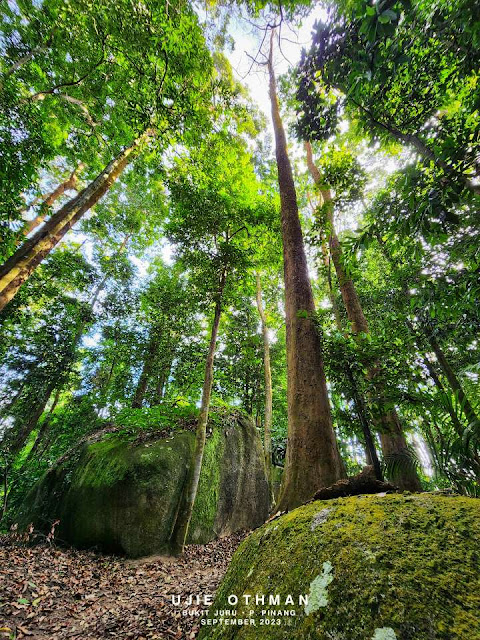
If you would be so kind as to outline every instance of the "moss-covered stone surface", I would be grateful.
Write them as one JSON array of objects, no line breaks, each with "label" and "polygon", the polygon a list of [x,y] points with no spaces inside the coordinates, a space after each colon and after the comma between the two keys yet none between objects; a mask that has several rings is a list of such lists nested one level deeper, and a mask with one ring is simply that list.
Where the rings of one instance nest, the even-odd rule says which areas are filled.
[{"label": "moss-covered stone surface", "polygon": [[[137,441],[131,431],[127,434],[121,431],[107,435],[101,441],[84,443],[46,473],[30,493],[19,515],[20,525],[32,522],[39,530],[48,530],[54,520],[58,519],[57,538],[81,548],[93,547],[106,551],[125,554],[132,557],[169,552],[172,533],[194,447],[194,432],[187,430],[176,430],[169,437],[153,436]],[[202,543],[237,530],[259,526],[267,519],[269,507],[268,488],[260,440],[252,423],[237,413],[217,419],[206,445],[199,489],[189,533],[189,542]]]},{"label": "moss-covered stone surface", "polygon": [[[368,640],[480,640],[480,501],[465,497],[428,494],[402,495],[362,496],[310,503],[270,522],[251,534],[239,547],[210,609],[210,622],[203,620],[201,640],[231,639]],[[235,619],[249,619],[249,624],[211,624],[212,620],[223,617],[216,611],[236,609]],[[295,604],[268,605],[268,595],[280,595],[282,604],[290,594]],[[240,599],[236,607],[227,600],[231,593]],[[254,604],[255,596],[266,596],[266,604]],[[280,616],[273,612],[294,610],[294,616]],[[298,602],[301,594],[310,595],[308,604]],[[251,595],[250,604],[244,604],[247,595]]]}]

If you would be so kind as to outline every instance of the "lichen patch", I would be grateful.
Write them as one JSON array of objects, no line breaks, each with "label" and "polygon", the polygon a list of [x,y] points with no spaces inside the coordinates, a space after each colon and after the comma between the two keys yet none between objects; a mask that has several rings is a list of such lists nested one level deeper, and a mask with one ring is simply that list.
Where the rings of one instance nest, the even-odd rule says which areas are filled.
[{"label": "lichen patch", "polygon": [[323,563],[323,569],[322,574],[320,574],[310,583],[310,591],[308,597],[308,602],[305,608],[305,613],[308,615],[313,612],[317,611],[320,607],[324,607],[328,606],[327,588],[333,579],[332,570],[333,572],[333,566],[329,561]]},{"label": "lichen patch", "polygon": [[397,640],[397,637],[393,629],[389,627],[384,627],[382,628],[376,628],[372,640]]},{"label": "lichen patch", "polygon": [[333,508],[324,508],[323,510],[314,515],[314,516],[310,527],[312,532],[313,531],[320,525],[327,521],[329,515],[333,510]]}]

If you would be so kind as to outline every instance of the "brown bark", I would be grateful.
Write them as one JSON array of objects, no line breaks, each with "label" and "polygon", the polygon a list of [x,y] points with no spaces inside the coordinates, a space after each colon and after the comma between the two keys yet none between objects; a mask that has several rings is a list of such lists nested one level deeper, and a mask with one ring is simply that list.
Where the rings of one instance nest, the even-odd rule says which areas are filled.
[{"label": "brown bark", "polygon": [[[307,156],[307,164],[313,179],[319,189],[321,198],[326,209],[328,241],[330,251],[346,312],[352,328],[353,335],[358,337],[360,333],[369,334],[369,327],[365,316],[353,281],[348,275],[344,266],[342,248],[335,229],[333,213],[334,205],[330,190],[322,185],[321,175],[313,160],[310,142],[304,142]],[[373,416],[374,423],[379,431],[384,457],[389,460],[398,459],[399,464],[395,466],[395,481],[401,489],[413,491],[422,491],[421,484],[413,464],[403,464],[408,458],[409,450],[397,412],[394,408],[386,411],[381,408],[378,416]],[[381,369],[378,364],[368,369],[367,377],[374,383]],[[376,384],[380,405],[384,402],[381,385]]]},{"label": "brown bark", "polygon": [[[354,406],[363,432],[367,465],[372,466],[377,480],[383,481],[383,476],[374,440],[370,426],[369,413],[366,401],[361,390],[359,390],[355,376],[348,361],[346,364],[346,374],[352,389]],[[324,263],[327,271],[328,292],[334,315],[337,328],[339,332],[344,333],[339,308],[333,292],[332,282],[330,272],[330,259],[324,242],[322,242],[322,251]]]},{"label": "brown bark", "polygon": [[40,212],[34,219],[26,222],[23,232],[26,237],[29,234],[44,222],[45,218],[49,212],[49,208],[68,190],[76,189],[78,181],[78,173],[85,167],[81,162],[77,167],[70,175],[68,179],[61,183],[50,193],[36,200],[27,207],[30,208],[42,200]]},{"label": "brown bark", "polygon": [[140,377],[137,385],[132,404],[132,408],[141,408],[143,404],[144,399],[148,383],[152,373],[156,355],[158,352],[158,336],[155,326],[151,332],[143,365]]},{"label": "brown bark", "polygon": [[47,415],[42,422],[34,443],[28,455],[23,464],[26,464],[36,453],[40,444],[45,438],[49,432],[51,419],[53,412],[54,412],[59,400],[61,392],[61,387],[59,387],[56,392],[53,402],[49,410]]},{"label": "brown bark", "polygon": [[333,428],[323,365],[320,333],[314,319],[315,306],[309,277],[298,208],[296,193],[283,124],[280,116],[272,58],[273,30],[268,67],[270,80],[269,85],[273,125],[275,136],[276,156],[281,204],[281,217],[284,265],[286,325],[287,364],[288,438],[285,469],[278,504],[278,510],[289,510],[309,500],[319,488],[331,485],[345,475]]},{"label": "brown bark", "polygon": [[264,351],[263,355],[264,363],[265,393],[264,433],[264,451],[265,461],[270,490],[272,490],[273,481],[272,474],[272,446],[271,433],[273,404],[272,395],[272,384],[270,358],[270,348],[266,316],[263,308],[261,282],[260,277],[257,272],[256,277],[256,299],[258,311],[261,321],[262,332]]},{"label": "brown bark", "polygon": [[356,335],[369,332],[368,322],[365,317],[352,279],[348,277],[343,262],[343,255],[342,248],[335,229],[333,214],[334,205],[330,190],[322,186],[322,181],[320,173],[313,161],[311,146],[309,142],[305,142],[305,146],[307,157],[307,164],[313,179],[315,183],[319,188],[322,201],[326,209],[327,221],[327,234],[330,253],[336,272],[340,290],[349,321],[352,327],[352,333]]},{"label": "brown bark", "polygon": [[23,423],[18,431],[14,436],[10,443],[9,450],[11,455],[16,455],[21,450],[31,433],[35,429],[44,410],[56,385],[56,381],[49,384],[37,404],[29,418]]},{"label": "brown bark", "polygon": [[146,132],[108,164],[95,180],[54,214],[50,218],[32,237],[25,241],[0,269],[0,311],[4,308],[35,269],[66,234],[68,230],[74,226],[89,209],[99,201],[112,185],[128,164],[138,152],[140,146],[151,133]]},{"label": "brown bark", "polygon": [[434,334],[430,331],[426,331],[426,336],[434,352],[438,362],[443,372],[449,383],[452,390],[457,396],[464,414],[470,424],[479,424],[479,420],[456,375],[437,340]]},{"label": "brown bark", "polygon": [[173,534],[173,543],[178,553],[183,554],[198,488],[206,439],[206,434],[213,381],[214,360],[219,326],[222,309],[222,302],[226,279],[226,270],[224,269],[220,277],[219,288],[216,300],[208,353],[206,361],[200,411],[196,431],[195,448],[191,467],[188,474],[182,505],[178,513]]}]

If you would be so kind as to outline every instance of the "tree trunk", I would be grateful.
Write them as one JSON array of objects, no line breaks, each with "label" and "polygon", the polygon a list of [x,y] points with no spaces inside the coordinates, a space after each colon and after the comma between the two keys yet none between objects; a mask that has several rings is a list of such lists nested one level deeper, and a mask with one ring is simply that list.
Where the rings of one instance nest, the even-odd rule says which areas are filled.
[{"label": "tree trunk", "polygon": [[[373,466],[375,475],[378,480],[383,481],[383,475],[370,425],[369,412],[363,393],[359,390],[356,379],[349,362],[346,362],[345,370],[352,389],[354,403],[357,416],[359,420],[364,438],[365,451],[367,464]],[[332,307],[337,328],[340,333],[344,333],[340,313],[333,292],[332,282],[330,274],[330,259],[324,242],[322,242],[322,252],[325,266],[327,270],[328,293]]]},{"label": "tree trunk", "polygon": [[140,145],[146,140],[151,132],[146,132],[108,164],[95,180],[54,214],[50,218],[32,237],[25,241],[0,269],[0,311],[13,298],[21,286],[29,277],[34,270],[66,234],[69,229],[73,227],[90,208],[97,203],[108,190],[139,150]]},{"label": "tree trunk", "polygon": [[164,395],[165,384],[168,376],[165,372],[162,372],[158,378],[152,403],[153,406],[158,405],[162,402]]},{"label": "tree trunk", "polygon": [[[343,262],[343,255],[342,248],[335,229],[333,213],[334,205],[330,190],[322,187],[322,181],[320,173],[313,161],[311,146],[309,142],[304,142],[307,156],[307,164],[313,179],[320,191],[321,198],[326,209],[328,232],[328,242],[346,312],[352,328],[353,335],[358,337],[360,333],[369,334],[369,328],[353,280],[347,275]],[[407,464],[409,456],[409,450],[398,415],[395,409],[385,411],[381,408],[379,417],[373,417],[374,422],[380,433],[383,454],[386,459],[399,462],[394,465],[395,475],[394,481],[400,489],[412,491],[421,491],[422,487],[415,468],[413,464]],[[367,375],[368,379],[374,382],[381,368],[376,365],[369,368]],[[382,389],[377,383],[377,390],[381,406],[384,400]]]},{"label": "tree trunk", "polygon": [[[423,357],[423,361],[428,371],[430,376],[438,390],[444,394],[447,393],[443,384],[441,381],[433,364],[425,354]],[[449,414],[452,421],[453,426],[458,436],[463,437],[463,428],[454,409],[453,405],[450,400],[450,396],[447,396],[447,409]]]},{"label": "tree trunk", "polygon": [[447,359],[434,334],[431,331],[425,330],[426,336],[434,352],[438,362],[444,374],[448,381],[453,392],[456,394],[461,406],[462,410],[470,425],[474,424],[479,425],[480,423],[475,411],[465,393],[455,373]]},{"label": "tree trunk", "polygon": [[142,407],[148,383],[152,373],[155,359],[158,351],[158,336],[156,328],[152,327],[151,333],[140,377],[137,385],[132,404],[132,408],[140,408]]},{"label": "tree trunk", "polygon": [[292,171],[288,155],[286,139],[280,114],[272,59],[273,55],[273,30],[268,64],[270,80],[269,85],[273,125],[275,136],[278,179],[280,193],[284,267],[286,323],[288,427],[288,439],[285,469],[278,505],[278,510],[289,510],[309,500],[319,488],[330,486],[345,475],[332,424],[329,400],[323,366],[320,334],[314,318],[315,307],[309,277]]},{"label": "tree trunk", "polygon": [[[24,227],[23,232],[25,236],[29,235],[31,232],[43,223],[49,209],[67,190],[76,189],[78,178],[78,173],[85,167],[81,162],[77,167],[70,175],[68,179],[57,186],[57,188],[47,195],[43,197],[40,212],[33,220],[27,221]],[[41,199],[38,199],[31,203],[26,209],[30,208],[36,204]]]},{"label": "tree trunk", "polygon": [[266,316],[263,308],[261,282],[260,277],[257,272],[256,277],[256,298],[258,310],[261,321],[264,352],[265,403],[264,422],[264,453],[267,473],[270,489],[272,492],[272,442],[271,438],[272,416],[272,384],[270,358],[270,348]]},{"label": "tree trunk", "polygon": [[[28,458],[34,453],[40,441],[44,436],[49,427],[49,419],[58,402],[60,394],[62,390],[64,378],[70,365],[74,362],[77,347],[81,340],[85,327],[85,322],[83,319],[79,324],[73,339],[70,356],[66,355],[59,364],[57,371],[56,380],[48,385],[46,394],[46,400],[41,399],[28,421],[15,437],[13,454],[17,453],[25,443],[31,432],[35,429],[42,414],[56,385],[58,385],[54,401],[47,417],[41,427],[40,431],[29,455]],[[94,291],[90,305],[92,310],[107,280],[107,276],[105,276]],[[119,253],[123,252],[126,246],[129,236],[127,235],[119,248]]]},{"label": "tree trunk", "polygon": [[165,396],[167,389],[171,370],[174,358],[173,354],[172,356],[169,356],[167,362],[160,373],[158,377],[152,402],[152,406],[159,405],[162,401]]},{"label": "tree trunk", "polygon": [[[456,394],[459,400],[464,414],[470,424],[479,424],[479,419],[469,400],[466,395],[460,382],[432,331],[425,324],[420,323],[420,330],[432,348],[434,352],[440,367],[448,382],[452,391]],[[442,390],[443,386],[436,373],[435,369],[426,356],[424,356],[424,361],[431,376],[437,387]],[[393,259],[390,255],[379,233],[376,237],[383,256],[391,266],[393,263]],[[458,421],[458,418],[452,408],[449,411],[454,426],[458,434],[463,430]],[[407,319],[406,324],[415,338],[419,347],[419,333],[415,328],[411,321]],[[409,294],[407,287],[402,287],[404,295],[408,296]]]},{"label": "tree trunk", "polygon": [[[434,365],[425,353],[422,357],[424,364],[428,372],[430,377],[439,391],[443,394],[447,394],[444,386],[438,375]],[[448,402],[447,409],[451,419],[454,428],[457,434],[462,438],[463,432],[463,428],[453,407],[449,397],[447,397]],[[415,338],[416,344],[420,351],[423,351],[423,346],[419,336],[412,323],[407,319],[406,323],[412,334]]]},{"label": "tree trunk", "polygon": [[224,269],[220,278],[218,295],[216,300],[208,353],[206,361],[200,411],[196,431],[195,448],[192,463],[188,475],[181,507],[178,514],[172,538],[177,552],[182,555],[185,546],[198,488],[206,439],[206,431],[208,419],[213,379],[214,359],[222,307],[223,292],[226,280],[226,270]]},{"label": "tree trunk", "polygon": [[3,498],[2,513],[0,519],[1,522],[7,511],[8,505],[8,493],[9,489],[8,484],[8,469],[9,469],[7,460],[5,458],[5,464],[2,475],[3,477]]},{"label": "tree trunk", "polygon": [[56,392],[52,405],[49,410],[47,415],[44,419],[40,426],[40,428],[34,443],[28,455],[23,464],[25,465],[34,456],[37,451],[40,444],[45,438],[49,431],[51,418],[54,411],[58,403],[60,397],[61,391],[61,387],[59,387]]},{"label": "tree trunk", "polygon": [[56,381],[52,381],[47,387],[29,418],[12,438],[9,448],[10,454],[14,456],[22,449],[31,433],[35,429],[44,410],[56,385]]}]

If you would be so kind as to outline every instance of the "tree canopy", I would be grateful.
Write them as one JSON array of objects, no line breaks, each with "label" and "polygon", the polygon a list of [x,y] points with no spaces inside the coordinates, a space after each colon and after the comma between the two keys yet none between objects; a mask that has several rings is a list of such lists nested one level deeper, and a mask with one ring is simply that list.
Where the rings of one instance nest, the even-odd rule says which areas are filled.
[{"label": "tree canopy", "polygon": [[[111,425],[162,426],[171,412],[203,414],[204,404],[235,407],[251,417],[266,446],[268,464],[295,466],[294,447],[307,453],[315,450],[298,426],[310,410],[324,427],[316,446],[328,442],[332,459],[321,461],[332,480],[359,472],[365,464],[378,463],[377,475],[428,489],[451,487],[466,495],[479,496],[479,199],[479,81],[480,7],[474,1],[336,0],[324,7],[297,65],[285,66],[286,25],[295,30],[309,12],[310,4],[220,3],[206,9],[222,19],[216,38],[198,6],[187,1],[118,0],[108,3],[15,0],[0,10],[0,217],[3,306],[0,315],[0,409],[4,522],[11,522],[27,492],[50,465],[86,435]],[[228,42],[239,35],[229,22],[229,13],[238,12],[240,24],[257,24],[258,50],[251,52],[250,69],[270,75],[270,97],[275,105],[273,136],[267,115],[232,67]],[[325,395],[323,404],[307,395],[313,380],[301,368],[308,360]],[[307,485],[302,496],[290,487],[289,508],[314,494]],[[208,437],[208,406],[204,426]]]}]

